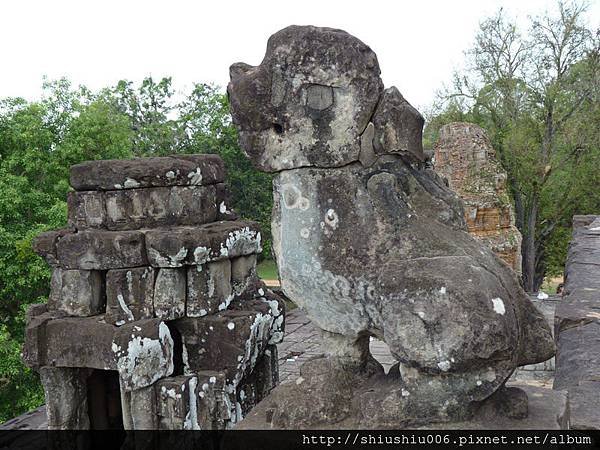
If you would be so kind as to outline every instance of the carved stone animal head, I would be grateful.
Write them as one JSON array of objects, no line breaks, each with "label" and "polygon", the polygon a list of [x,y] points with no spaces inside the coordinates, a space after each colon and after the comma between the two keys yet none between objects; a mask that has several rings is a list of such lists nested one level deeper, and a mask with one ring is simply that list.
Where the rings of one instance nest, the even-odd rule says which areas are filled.
[{"label": "carved stone animal head", "polygon": [[257,169],[270,172],[303,167],[338,167],[359,160],[361,149],[361,136],[371,121],[375,127],[369,131],[370,151],[376,154],[399,153],[422,160],[421,134],[423,118],[402,96],[395,87],[384,91],[376,55],[367,45],[342,30],[326,28],[291,26],[276,33],[269,39],[265,56],[260,65],[255,67],[242,63],[233,64],[230,69],[231,80],[228,89],[233,119],[240,132],[240,144]]}]

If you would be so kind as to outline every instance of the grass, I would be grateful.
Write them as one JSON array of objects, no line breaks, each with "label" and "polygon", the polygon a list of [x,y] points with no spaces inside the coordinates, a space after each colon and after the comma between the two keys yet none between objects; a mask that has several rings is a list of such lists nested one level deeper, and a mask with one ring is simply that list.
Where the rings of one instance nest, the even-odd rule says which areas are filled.
[{"label": "grass", "polygon": [[559,284],[563,282],[563,277],[554,277],[552,278],[546,277],[540,289],[541,290],[549,294],[556,294],[556,291]]},{"label": "grass", "polygon": [[[276,264],[273,260],[268,259],[263,261],[257,265],[257,272],[260,278],[264,280],[278,280],[278,272]],[[297,305],[285,297],[284,298],[286,306],[286,311],[290,311],[298,307]]]},{"label": "grass", "polygon": [[267,258],[257,265],[257,271],[258,275],[261,279],[272,280],[278,280],[278,274],[277,267],[274,261]]}]

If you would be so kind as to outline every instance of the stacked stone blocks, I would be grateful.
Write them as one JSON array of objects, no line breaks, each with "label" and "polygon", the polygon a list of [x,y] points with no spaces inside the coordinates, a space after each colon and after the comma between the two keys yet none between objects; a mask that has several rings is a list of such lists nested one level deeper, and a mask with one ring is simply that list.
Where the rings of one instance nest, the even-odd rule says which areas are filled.
[{"label": "stacked stone blocks", "polygon": [[[283,338],[283,302],[265,288],[256,275],[257,254],[261,253],[261,235],[256,223],[239,220],[230,208],[223,161],[215,155],[182,155],[171,157],[86,162],[72,167],[70,183],[75,190],[68,195],[68,228],[40,234],[33,247],[53,268],[48,305],[35,305],[29,313],[24,360],[41,373],[47,397],[49,428],[202,429],[227,428],[236,422],[278,382],[276,345]],[[107,395],[113,382],[94,371],[118,371],[121,411]],[[58,403],[67,397],[69,405]]]},{"label": "stacked stone blocks", "polygon": [[567,390],[569,396],[571,429],[600,430],[600,242],[600,215],[575,215],[573,219],[573,234],[569,247],[565,271],[565,285],[562,301],[557,305],[554,320],[557,349],[555,376],[553,386],[554,390]]}]

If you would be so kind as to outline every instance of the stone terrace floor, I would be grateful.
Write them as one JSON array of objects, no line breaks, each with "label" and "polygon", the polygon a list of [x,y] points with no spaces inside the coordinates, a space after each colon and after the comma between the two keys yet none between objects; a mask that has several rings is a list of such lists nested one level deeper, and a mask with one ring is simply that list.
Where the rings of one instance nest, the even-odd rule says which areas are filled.
[{"label": "stone terrace floor", "polygon": [[[288,312],[286,316],[286,324],[284,341],[278,345],[279,368],[280,382],[283,383],[294,381],[299,375],[299,367],[310,358],[323,353],[318,329],[313,325],[304,313],[298,307]],[[396,362],[389,350],[386,344],[379,340],[373,339],[370,344],[370,350],[373,357],[379,361],[387,372],[392,365]]]}]

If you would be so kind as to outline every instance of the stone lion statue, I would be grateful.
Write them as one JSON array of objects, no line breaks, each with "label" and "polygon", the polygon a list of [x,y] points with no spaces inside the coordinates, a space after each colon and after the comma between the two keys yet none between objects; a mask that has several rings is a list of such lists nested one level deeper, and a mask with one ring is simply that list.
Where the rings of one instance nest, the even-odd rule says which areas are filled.
[{"label": "stone lion statue", "polygon": [[[275,173],[272,225],[274,255],[278,265],[283,293],[300,306],[323,332],[327,355],[309,363],[303,370],[302,383],[289,388],[295,405],[286,409],[281,398],[277,414],[279,426],[292,428],[339,421],[354,413],[363,425],[372,420],[401,424],[454,420],[469,416],[475,406],[502,388],[516,367],[543,361],[554,355],[554,344],[548,325],[521,288],[513,271],[466,231],[462,202],[437,175],[425,166],[422,144],[423,116],[409,104],[395,87],[384,89],[376,54],[360,40],[341,30],[308,26],[289,26],[270,37],[264,59],[258,67],[240,63],[231,66],[228,90],[233,120],[238,129],[242,149],[258,170]],[[386,375],[369,353],[370,336],[386,341],[398,364]],[[408,61],[406,70],[417,70]]]}]

